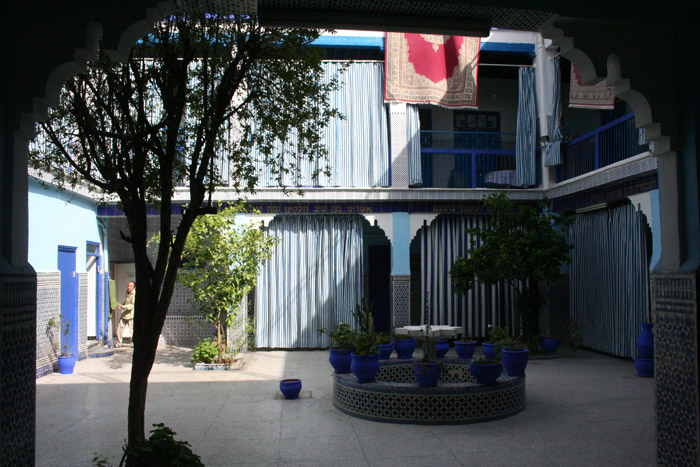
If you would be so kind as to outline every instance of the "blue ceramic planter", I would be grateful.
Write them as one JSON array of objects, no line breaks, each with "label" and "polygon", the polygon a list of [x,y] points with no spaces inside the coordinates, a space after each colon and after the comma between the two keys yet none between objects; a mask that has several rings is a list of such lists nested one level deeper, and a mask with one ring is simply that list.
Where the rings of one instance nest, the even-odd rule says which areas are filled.
[{"label": "blue ceramic planter", "polygon": [[70,355],[72,356],[58,356],[58,368],[60,374],[73,374],[76,363],[76,356]]},{"label": "blue ceramic planter", "polygon": [[640,358],[645,359],[652,359],[654,352],[654,337],[652,331],[653,324],[649,323],[641,323],[642,331],[636,341],[637,349],[637,354]]},{"label": "blue ceramic planter", "polygon": [[447,340],[438,340],[436,343],[436,354],[437,358],[444,358],[447,353],[449,350],[449,344]]},{"label": "blue ceramic planter", "polygon": [[643,377],[654,377],[654,359],[650,358],[648,359],[639,357],[635,357],[635,366],[638,376]]},{"label": "blue ceramic planter", "polygon": [[545,350],[548,355],[553,355],[556,351],[559,345],[559,339],[557,338],[543,338],[542,341],[542,346]]},{"label": "blue ceramic planter", "polygon": [[396,351],[398,359],[411,359],[416,346],[416,341],[413,337],[409,339],[396,339],[394,342],[394,348]]},{"label": "blue ceramic planter", "polygon": [[496,347],[494,344],[488,343],[483,343],[482,346],[482,352],[485,358],[488,359],[495,359],[495,355]]},{"label": "blue ceramic planter", "polygon": [[382,360],[390,359],[391,354],[393,351],[394,346],[392,342],[388,344],[381,344],[379,347],[379,359]]},{"label": "blue ceramic planter", "polygon": [[414,374],[420,387],[433,387],[437,386],[437,383],[440,376],[440,364],[437,362],[416,362],[414,365]]},{"label": "blue ceramic planter", "polygon": [[380,370],[379,354],[359,355],[352,353],[351,371],[355,376],[358,383],[370,383],[375,381],[376,375]]},{"label": "blue ceramic planter", "polygon": [[284,396],[285,399],[297,399],[301,390],[302,384],[300,379],[285,379],[280,381],[280,390]]},{"label": "blue ceramic planter", "polygon": [[529,353],[527,349],[517,350],[509,350],[503,349],[502,352],[503,364],[508,375],[511,376],[525,377],[525,369],[527,365],[529,357]]},{"label": "blue ceramic planter", "polygon": [[455,349],[460,359],[472,359],[476,349],[476,345],[477,345],[476,341],[455,341]]},{"label": "blue ceramic planter", "polygon": [[353,351],[352,349],[335,349],[331,348],[330,351],[329,361],[334,370],[335,373],[340,374],[350,373],[351,369],[351,355]]},{"label": "blue ceramic planter", "polygon": [[481,364],[472,362],[469,368],[470,372],[479,384],[488,385],[496,384],[498,378],[501,374],[503,369],[501,362],[494,364]]}]

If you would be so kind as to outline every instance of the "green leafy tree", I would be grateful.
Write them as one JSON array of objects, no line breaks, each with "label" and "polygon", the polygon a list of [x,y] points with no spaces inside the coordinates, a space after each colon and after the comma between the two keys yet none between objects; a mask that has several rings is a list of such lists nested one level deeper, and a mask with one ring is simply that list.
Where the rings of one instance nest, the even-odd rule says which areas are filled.
[{"label": "green leafy tree", "polygon": [[[322,51],[306,46],[320,35],[318,30],[263,28],[254,16],[235,15],[231,16],[177,14],[154,24],[153,32],[134,46],[126,63],[116,63],[104,52],[81,73],[66,83],[58,106],[50,111],[46,122],[41,124],[38,148],[29,154],[32,168],[50,174],[58,185],[83,183],[110,199],[117,198],[125,214],[129,230],[121,236],[131,244],[135,263],[137,312],[134,319],[134,347],[128,411],[128,445],[132,447],[145,439],[144,422],[148,380],[189,232],[197,216],[215,212],[211,196],[223,174],[238,191],[253,191],[257,178],[253,164],[255,157],[263,159],[269,171],[280,176],[295,169],[295,161],[283,163],[284,153],[273,151],[280,140],[288,147],[293,140],[298,157],[319,161],[327,154],[321,140],[321,130],[338,111],[329,108],[328,92],[336,86],[334,79],[324,85],[321,63]],[[172,205],[177,184],[185,185],[187,204],[174,231],[171,222],[179,207]],[[158,210],[157,232],[148,231],[147,216],[150,208]],[[155,232],[160,234],[154,257],[149,254],[147,241]],[[221,174],[216,154],[223,154],[228,170]]]},{"label": "green leafy tree", "polygon": [[[485,197],[484,203],[491,218],[491,227],[487,229],[467,229],[472,236],[472,242],[466,256],[457,259],[449,273],[458,293],[465,293],[473,287],[476,280],[486,284],[492,284],[504,280],[510,282],[517,292],[516,306],[521,322],[523,335],[527,341],[539,332],[539,313],[542,301],[538,282],[554,282],[560,278],[562,265],[570,262],[569,252],[571,248],[564,235],[566,221],[550,211],[544,201],[536,206],[514,204],[503,192]],[[564,226],[560,229],[554,228],[557,221]]]},{"label": "green leafy tree", "polygon": [[178,280],[192,292],[202,315],[216,327],[216,344],[218,348],[217,362],[221,362],[228,349],[227,328],[232,326],[237,318],[240,304],[255,285],[260,268],[264,262],[270,258],[278,239],[268,235],[258,226],[250,224],[240,225],[236,224],[236,215],[243,210],[241,204],[220,210],[217,214],[202,216],[196,219],[187,238],[183,255],[184,266],[179,270]]}]

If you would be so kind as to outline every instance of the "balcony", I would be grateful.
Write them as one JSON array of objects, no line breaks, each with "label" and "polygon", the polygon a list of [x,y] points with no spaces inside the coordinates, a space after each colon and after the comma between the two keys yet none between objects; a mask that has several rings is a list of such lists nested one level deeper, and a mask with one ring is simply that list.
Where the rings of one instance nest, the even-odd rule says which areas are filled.
[{"label": "balcony", "polygon": [[562,128],[562,132],[565,138],[561,145],[563,164],[556,169],[556,181],[561,182],[584,174],[629,158],[647,151],[649,146],[638,144],[638,133],[635,126],[634,114],[630,113],[609,122],[589,131],[581,129],[591,127],[591,119],[597,116],[592,113]]},{"label": "balcony", "polygon": [[[421,188],[518,188],[515,179],[515,133],[473,132],[421,131],[421,166],[423,182]],[[539,162],[536,165],[538,169],[538,185],[540,179]],[[538,148],[537,157],[539,161],[540,152]]]}]

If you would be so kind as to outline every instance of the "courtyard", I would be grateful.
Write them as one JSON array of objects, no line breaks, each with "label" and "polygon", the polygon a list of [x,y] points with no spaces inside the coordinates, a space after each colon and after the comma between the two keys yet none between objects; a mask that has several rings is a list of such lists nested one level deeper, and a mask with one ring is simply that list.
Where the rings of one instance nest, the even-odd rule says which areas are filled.
[{"label": "courtyard", "polygon": [[[651,466],[656,464],[654,405],[654,379],[637,377],[632,360],[612,357],[591,351],[560,349],[562,358],[551,360],[530,360],[526,372],[527,405],[524,411],[512,417],[489,422],[463,425],[421,425],[380,423],[352,417],[336,410],[332,403],[333,379],[327,351],[262,351],[246,353],[240,370],[224,372],[194,372],[189,361],[190,349],[172,346],[160,346],[149,382],[146,421],[147,432],[153,423],[163,423],[177,432],[176,440],[187,440],[206,466],[254,465],[413,466]],[[111,357],[79,361],[73,375],[52,374],[36,380],[36,466],[89,466],[96,451],[117,466],[126,434],[131,348],[121,348]],[[300,399],[286,401],[278,393],[279,380],[297,376],[304,382]],[[452,348],[447,356],[456,356]]]}]

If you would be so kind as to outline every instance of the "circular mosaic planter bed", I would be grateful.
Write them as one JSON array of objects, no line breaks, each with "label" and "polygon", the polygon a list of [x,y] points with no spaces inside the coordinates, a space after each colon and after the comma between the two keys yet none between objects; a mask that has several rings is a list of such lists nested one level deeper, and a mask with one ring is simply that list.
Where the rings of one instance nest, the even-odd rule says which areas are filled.
[{"label": "circular mosaic planter bed", "polygon": [[525,409],[525,377],[500,376],[496,385],[484,386],[476,383],[469,371],[469,360],[443,359],[443,369],[437,387],[427,388],[418,387],[413,371],[415,360],[383,360],[375,382],[360,384],[352,374],[334,374],[333,402],[336,408],[349,415],[381,422],[424,424],[464,424],[499,419],[517,414]]}]

